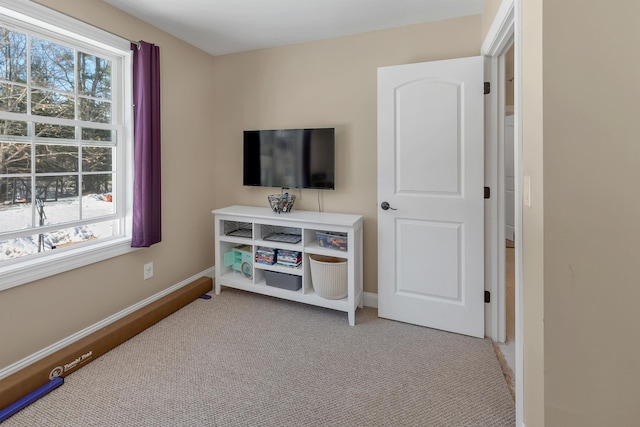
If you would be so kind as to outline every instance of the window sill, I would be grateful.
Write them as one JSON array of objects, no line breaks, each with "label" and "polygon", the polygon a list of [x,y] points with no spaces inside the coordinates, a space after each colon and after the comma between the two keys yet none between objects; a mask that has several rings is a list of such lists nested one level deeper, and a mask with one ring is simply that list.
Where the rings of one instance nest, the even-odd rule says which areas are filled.
[{"label": "window sill", "polygon": [[75,249],[69,249],[43,257],[15,263],[0,268],[0,291],[75,269],[137,250],[131,247],[131,237],[124,237],[93,244]]}]

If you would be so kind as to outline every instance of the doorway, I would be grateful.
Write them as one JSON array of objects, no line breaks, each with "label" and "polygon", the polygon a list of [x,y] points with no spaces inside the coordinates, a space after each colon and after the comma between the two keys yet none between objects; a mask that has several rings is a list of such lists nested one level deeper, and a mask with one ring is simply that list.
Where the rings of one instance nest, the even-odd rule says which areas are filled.
[{"label": "doorway", "polygon": [[514,151],[514,82],[515,78],[514,67],[514,46],[512,45],[504,56],[504,81],[502,85],[504,92],[504,132],[501,141],[504,161],[502,163],[503,172],[498,175],[503,175],[504,187],[503,199],[504,235],[504,259],[502,264],[504,271],[505,321],[504,332],[505,330],[504,342],[498,344],[507,368],[505,374],[512,382],[515,369],[515,344],[516,340],[515,323],[515,175],[514,168],[515,164]]},{"label": "doorway", "polygon": [[[503,0],[496,14],[482,45],[481,52],[487,59],[486,76],[496,89],[488,96],[484,111],[488,115],[487,152],[489,156],[487,160],[487,183],[497,189],[496,199],[491,205],[491,221],[487,223],[489,241],[486,250],[487,264],[491,269],[487,282],[497,297],[489,318],[497,320],[492,324],[493,339],[498,342],[507,341],[507,327],[509,323],[509,332],[513,331],[510,342],[514,344],[514,374],[516,410],[516,425],[522,425],[524,410],[523,396],[524,392],[523,363],[524,352],[522,315],[523,311],[522,286],[522,160],[521,133],[521,41],[520,0]],[[514,205],[513,244],[514,248],[507,248],[505,225],[504,143],[507,91],[512,94],[513,131],[514,139]],[[506,75],[507,55],[513,53],[513,74]],[[511,305],[513,300],[513,310],[507,323],[507,304]],[[514,284],[507,289],[507,273]]]}]

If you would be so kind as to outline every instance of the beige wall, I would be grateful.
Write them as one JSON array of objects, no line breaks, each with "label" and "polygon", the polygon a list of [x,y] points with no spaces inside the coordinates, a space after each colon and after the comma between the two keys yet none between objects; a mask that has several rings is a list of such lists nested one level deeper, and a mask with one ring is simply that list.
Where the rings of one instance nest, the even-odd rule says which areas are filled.
[{"label": "beige wall", "polygon": [[545,366],[544,351],[545,347],[543,318],[544,296],[543,288],[544,280],[544,241],[543,237],[544,223],[543,185],[547,182],[545,176],[543,181],[543,107],[542,86],[543,80],[542,57],[542,3],[536,0],[522,3],[522,122],[522,139],[523,175],[531,178],[531,207],[522,206],[522,247],[523,260],[522,264],[523,276],[522,311],[524,355],[523,365],[524,387],[524,422],[529,427],[543,426],[545,411],[544,393],[545,379],[544,370]]},{"label": "beige wall", "polygon": [[485,0],[485,4],[482,13],[482,32],[481,36],[483,42],[486,37],[489,30],[492,24],[496,14],[499,9],[501,4],[503,0]]},{"label": "beige wall", "polygon": [[[417,62],[478,55],[480,50],[480,15],[295,45],[216,57],[214,74],[215,96],[215,124],[209,143],[216,146],[216,207],[237,204],[267,206],[267,196],[278,189],[242,187],[242,131],[246,129],[262,129],[324,126],[336,128],[336,190],[321,192],[323,210],[347,213],[356,213],[364,215],[364,287],[367,292],[377,293],[377,115],[377,67]],[[317,190],[296,190],[296,209],[317,210]]]},{"label": "beige wall", "polygon": [[[365,216],[365,291],[377,293],[376,200],[376,68],[380,66],[479,55],[481,23],[480,15],[359,35],[214,58],[170,36],[99,1],[39,0],[41,4],[132,40],[143,40],[160,45],[162,68],[163,242],[152,247],[49,278],[0,292],[0,369],[65,338],[213,265],[213,223],[210,210],[232,204],[267,205],[266,197],[273,189],[244,188],[241,184],[241,137],[243,129],[313,126],[335,126],[337,131],[337,187],[335,191],[323,192],[321,197],[323,210],[359,213]],[[317,210],[317,191],[297,190],[297,209]],[[151,280],[142,281],[142,265],[154,261],[155,275]]]},{"label": "beige wall", "polygon": [[546,426],[637,426],[640,415],[637,384],[640,379],[640,345],[638,330],[640,323],[640,276],[638,269],[640,254],[640,198],[637,191],[640,178],[640,121],[638,117],[640,62],[638,52],[640,4],[637,0],[620,0],[616,1],[544,0],[542,19],[543,41],[543,91],[544,251],[544,393]]},{"label": "beige wall", "polygon": [[514,105],[515,72],[514,65],[514,57],[515,45],[512,45],[508,52],[504,55],[505,63],[505,76],[506,80],[505,85],[505,105],[510,106]]},{"label": "beige wall", "polygon": [[[213,224],[211,212],[214,206],[214,172],[212,167],[216,154],[216,147],[211,141],[213,86],[213,57],[96,0],[41,0],[40,3],[132,40],[142,39],[159,45],[161,49],[162,118],[163,242],[155,246],[56,276],[0,292],[0,369],[75,333],[148,297],[213,266]],[[152,279],[143,282],[143,264],[153,260],[155,273]]]},{"label": "beige wall", "polygon": [[[608,0],[522,1],[523,127],[523,173],[532,178],[532,207],[523,209],[523,241],[525,422],[527,426],[566,426],[635,425],[640,417],[636,385],[640,372],[638,339],[640,287],[636,268],[640,254],[640,198],[635,197],[640,176],[638,101],[640,61],[635,53],[640,30],[635,21],[640,14],[640,4],[634,0],[618,0],[613,8]],[[376,289],[376,66],[476,55],[500,1],[489,0],[484,15],[355,36],[213,58],[96,0],[44,0],[40,2],[128,38],[155,42],[162,47],[163,85],[163,120],[164,242],[160,245],[0,293],[0,369],[212,265],[212,208],[235,203],[265,205],[270,190],[240,186],[241,133],[242,129],[308,126],[336,126],[338,141],[337,190],[323,193],[324,210],[362,213],[365,217],[365,288],[374,293]],[[302,191],[298,209],[316,209],[316,191]],[[141,281],[143,263],[154,260],[157,275],[150,281]]]}]

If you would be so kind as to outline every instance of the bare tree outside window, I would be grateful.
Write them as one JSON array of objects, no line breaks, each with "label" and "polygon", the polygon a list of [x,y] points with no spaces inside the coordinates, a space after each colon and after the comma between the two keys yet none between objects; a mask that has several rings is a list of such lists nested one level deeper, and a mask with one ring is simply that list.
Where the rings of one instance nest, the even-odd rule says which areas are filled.
[{"label": "bare tree outside window", "polygon": [[[94,218],[107,218],[116,213],[114,187],[116,168],[117,131],[113,124],[112,75],[112,60],[40,37],[0,27],[0,261],[66,245],[100,238],[111,233],[112,223],[104,220],[92,224],[83,220]],[[12,244],[17,248],[27,248],[32,240],[35,248],[14,251],[3,249]],[[20,232],[20,237],[2,239],[13,232]],[[66,224],[64,228],[53,230],[51,225]],[[84,221],[82,225],[72,226],[76,221]],[[45,231],[39,233],[37,229],[45,227]],[[33,229],[33,233],[19,231]]]}]

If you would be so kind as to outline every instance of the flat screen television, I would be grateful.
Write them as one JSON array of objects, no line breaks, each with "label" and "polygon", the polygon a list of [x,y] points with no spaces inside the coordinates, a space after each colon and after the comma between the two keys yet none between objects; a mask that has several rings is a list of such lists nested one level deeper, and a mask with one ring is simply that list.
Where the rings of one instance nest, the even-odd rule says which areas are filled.
[{"label": "flat screen television", "polygon": [[243,185],[288,188],[327,189],[335,190],[335,128],[313,128],[309,129],[251,130],[243,132]]}]

